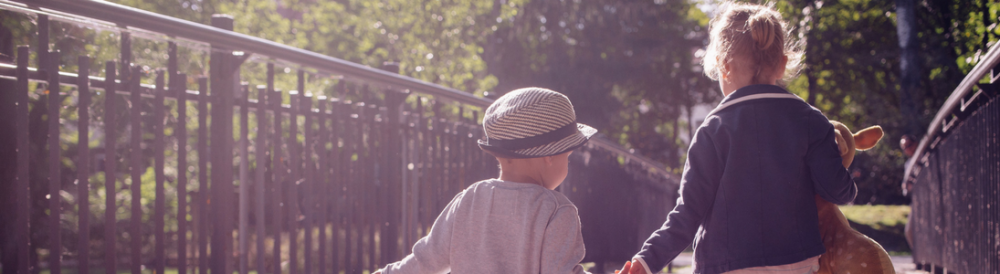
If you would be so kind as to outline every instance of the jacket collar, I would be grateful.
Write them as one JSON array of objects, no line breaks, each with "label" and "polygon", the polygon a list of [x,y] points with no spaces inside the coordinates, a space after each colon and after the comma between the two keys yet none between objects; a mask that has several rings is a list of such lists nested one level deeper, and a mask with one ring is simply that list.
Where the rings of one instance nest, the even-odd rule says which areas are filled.
[{"label": "jacket collar", "polygon": [[707,117],[712,116],[725,109],[731,106],[740,104],[744,102],[759,99],[795,99],[804,102],[802,99],[795,95],[780,87],[772,85],[752,85],[736,90],[726,98],[707,115]]},{"label": "jacket collar", "polygon": [[723,104],[737,99],[743,97],[756,94],[769,93],[787,94],[791,94],[790,92],[779,86],[774,85],[762,84],[756,84],[743,87],[738,89],[722,100],[719,104]]}]

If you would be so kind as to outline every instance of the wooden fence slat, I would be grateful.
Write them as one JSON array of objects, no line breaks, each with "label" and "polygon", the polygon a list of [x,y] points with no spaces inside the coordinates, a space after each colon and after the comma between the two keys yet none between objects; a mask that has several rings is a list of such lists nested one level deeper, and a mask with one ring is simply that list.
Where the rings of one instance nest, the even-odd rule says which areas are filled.
[{"label": "wooden fence slat", "polygon": [[154,267],[155,273],[164,273],[165,265],[165,198],[165,189],[164,185],[165,181],[164,169],[165,159],[164,152],[165,148],[164,139],[164,120],[165,114],[164,97],[165,93],[164,84],[165,71],[157,69],[155,82],[156,86],[154,104],[152,132],[154,137],[153,145],[155,182],[154,227],[155,245],[154,250]]},{"label": "wooden fence slat", "polygon": [[[368,209],[375,208],[377,211],[376,203],[378,195],[375,180],[373,155],[377,149],[376,144],[377,139],[374,118],[375,114],[371,106],[370,99],[367,98],[361,107],[359,113],[364,113],[358,119],[366,139],[362,144],[362,153],[364,156],[360,162],[363,175],[362,180],[358,182],[364,190],[361,198],[363,205],[358,209],[358,213],[362,215],[364,219],[366,247],[367,258],[365,262],[362,266],[361,270],[367,270],[374,264],[374,260],[376,256],[375,249],[375,241],[377,222],[377,217],[376,212],[369,212]],[[366,97],[370,95],[370,90],[367,85],[363,91]]]},{"label": "wooden fence slat", "polygon": [[240,122],[238,150],[240,155],[239,174],[239,184],[238,210],[239,218],[238,222],[239,274],[247,274],[249,270],[249,247],[248,243],[249,225],[249,189],[250,185],[249,178],[249,138],[249,85],[243,84],[236,98],[240,108]]},{"label": "wooden fence slat", "polygon": [[313,193],[317,206],[315,215],[317,219],[318,232],[317,239],[318,244],[317,267],[317,274],[327,274],[326,260],[328,243],[328,238],[327,233],[329,201],[334,198],[323,194],[328,193],[330,169],[328,168],[329,156],[329,152],[327,146],[329,142],[329,138],[327,125],[329,118],[326,113],[327,97],[320,94],[317,98],[317,113],[315,119],[316,120],[317,140],[315,144],[315,149],[317,156],[318,167],[313,175],[315,180]]},{"label": "wooden fence slat", "polygon": [[349,101],[344,110],[351,116],[345,117],[346,121],[345,128],[346,138],[345,143],[345,147],[349,148],[345,154],[345,168],[347,168],[348,176],[344,183],[346,189],[344,198],[348,201],[344,210],[347,214],[345,222],[345,239],[346,243],[345,252],[345,256],[346,270],[351,273],[361,272],[358,266],[360,259],[355,261],[356,258],[360,258],[362,254],[360,251],[360,242],[361,234],[358,229],[359,223],[358,215],[354,211],[360,206],[356,202],[360,193],[358,193],[356,184],[358,169],[354,156],[358,154],[356,135],[361,131],[356,128],[356,119],[352,116],[356,111],[355,105]]},{"label": "wooden fence slat", "polygon": [[131,79],[132,71],[131,66],[132,68],[131,36],[130,32],[122,31],[120,34],[120,52],[121,56],[120,60],[121,64],[119,65],[122,69],[120,75],[121,73],[122,84],[127,84],[128,79]]},{"label": "wooden fence slat", "polygon": [[[303,215],[306,217],[303,219],[304,269],[304,274],[313,274],[313,255],[313,218],[315,218],[315,206],[313,196],[316,184],[314,175],[315,165],[312,155],[316,148],[314,147],[315,139],[313,125],[314,116],[312,112],[312,93],[301,92],[300,97],[300,106],[301,112],[304,117],[303,132],[303,167],[302,174],[304,178],[303,189]],[[303,84],[303,71],[299,69],[299,74],[300,84]]]},{"label": "wooden fence slat", "polygon": [[267,91],[266,86],[257,86],[256,122],[257,122],[256,135],[256,139],[254,143],[255,157],[255,180],[256,202],[255,206],[256,220],[256,246],[257,250],[256,263],[256,269],[258,274],[264,274],[266,271],[264,262],[265,258],[265,193],[265,169],[267,161],[267,157],[266,153],[267,149],[266,140],[267,134],[266,101]]},{"label": "wooden fence slat", "polygon": [[49,267],[52,274],[61,274],[61,258],[62,254],[60,217],[61,213],[61,197],[60,193],[61,187],[61,149],[59,143],[60,130],[59,113],[61,109],[60,84],[58,77],[60,55],[59,51],[51,51],[47,54],[49,63],[47,66],[49,74],[48,79],[48,111],[47,115],[48,133],[48,169],[49,192],[48,196],[49,202],[49,258]]},{"label": "wooden fence slat", "polygon": [[30,221],[30,209],[29,170],[30,158],[28,113],[29,91],[28,67],[30,50],[27,46],[18,46],[17,51],[17,65],[16,74],[17,80],[16,95],[17,105],[16,114],[17,158],[17,176],[15,197],[18,198],[15,231],[17,247],[16,251],[18,263],[17,273],[29,273],[29,267]]},{"label": "wooden fence slat", "polygon": [[105,192],[106,199],[104,221],[104,241],[105,262],[104,266],[106,273],[117,273],[116,241],[118,236],[116,229],[116,218],[115,214],[117,211],[116,201],[117,191],[116,183],[117,177],[117,165],[118,161],[117,152],[117,142],[118,138],[117,123],[117,110],[115,94],[116,65],[114,61],[107,61],[105,64],[105,87],[104,91],[105,109],[104,127],[105,141]]},{"label": "wooden fence slat", "polygon": [[[331,116],[330,114],[331,131],[330,136],[332,149],[331,154],[330,168],[333,173],[332,177],[330,197],[331,221],[332,232],[331,239],[331,268],[335,274],[344,270],[340,250],[341,242],[346,243],[346,240],[341,241],[341,230],[344,230],[343,207],[337,205],[345,205],[346,200],[343,196],[344,192],[344,178],[346,168],[343,159],[345,152],[346,144],[342,147],[343,133],[342,127],[343,121],[343,105],[340,100],[332,99],[330,103]],[[337,84],[342,87],[342,82]],[[344,254],[348,254],[345,250]]]},{"label": "wooden fence slat", "polygon": [[289,165],[287,179],[284,184],[286,197],[286,208],[288,216],[289,260],[288,268],[290,274],[298,274],[298,256],[299,252],[298,243],[298,233],[299,235],[298,223],[299,211],[298,188],[297,184],[301,173],[300,162],[301,155],[297,140],[298,132],[298,126],[297,117],[299,113],[297,105],[298,99],[298,91],[292,89],[289,93],[289,107],[288,111],[289,119],[289,126],[287,144]]},{"label": "wooden fence slat", "polygon": [[[172,74],[169,79],[173,82],[169,85],[177,99],[177,122],[175,126],[177,143],[177,195],[178,205],[177,210],[178,274],[187,274],[187,244],[188,240],[187,236],[188,228],[187,219],[188,211],[187,190],[188,176],[187,178],[188,166],[187,160],[188,152],[187,145],[188,141],[187,120],[187,74],[179,73],[181,74]],[[171,53],[176,53],[175,45]],[[172,61],[177,58],[171,58]]]},{"label": "wooden fence slat", "polygon": [[77,167],[78,193],[76,197],[78,204],[79,239],[77,247],[78,261],[78,270],[80,274],[89,274],[90,215],[89,202],[89,176],[91,172],[90,165],[89,132],[89,121],[90,117],[89,108],[92,101],[89,86],[89,76],[90,58],[87,56],[78,56],[78,65],[79,68],[77,85],[78,89],[78,154]]},{"label": "wooden fence slat", "polygon": [[208,131],[208,102],[210,98],[208,92],[208,79],[205,77],[198,77],[199,90],[198,121],[198,148],[199,180],[197,211],[196,217],[197,223],[198,259],[198,274],[208,274],[208,229],[209,225],[207,208],[209,191],[208,190],[208,162],[209,158],[208,151],[209,140]]},{"label": "wooden fence slat", "polygon": [[141,144],[142,140],[141,115],[141,110],[142,106],[140,84],[141,73],[139,66],[132,66],[129,79],[131,108],[130,109],[130,160],[131,164],[130,168],[131,180],[130,190],[131,197],[130,226],[129,235],[131,246],[130,250],[131,256],[131,270],[132,274],[141,274],[142,263],[141,258],[141,221],[142,217],[141,198],[141,176],[143,172]]},{"label": "wooden fence slat", "polygon": [[[383,231],[382,220],[382,206],[384,205],[383,196],[383,189],[384,183],[381,178],[384,174],[384,165],[380,166],[381,170],[376,171],[376,165],[380,165],[378,156],[383,155],[379,152],[382,148],[380,129],[381,125],[376,119],[379,112],[379,107],[373,103],[367,106],[369,113],[364,123],[368,125],[368,148],[366,154],[367,164],[366,166],[368,179],[363,183],[368,187],[369,191],[368,195],[364,196],[369,205],[362,210],[367,211],[365,215],[370,218],[369,227],[369,254],[367,267],[372,273],[377,265],[377,259],[379,255],[377,249],[376,236],[381,237]],[[371,94],[372,90],[369,88],[365,94]]]},{"label": "wooden fence slat", "polygon": [[[211,200],[209,210],[212,225],[210,240],[210,271],[215,274],[230,273],[235,270],[232,258],[234,253],[232,232],[235,228],[236,202],[233,197],[236,190],[234,183],[233,165],[235,148],[233,139],[234,125],[234,106],[235,94],[238,90],[239,68],[240,62],[234,58],[232,49],[212,45],[209,60],[209,70],[210,92],[212,98],[210,138],[211,145],[209,149],[211,168],[209,194]],[[227,15],[216,14],[211,17],[211,25],[216,28],[232,31],[234,19]]]},{"label": "wooden fence slat", "polygon": [[281,143],[282,121],[281,106],[282,96],[281,91],[274,89],[274,71],[273,64],[267,63],[268,104],[270,102],[273,114],[272,146],[272,186],[273,188],[271,197],[273,209],[273,217],[272,221],[273,227],[273,262],[274,274],[281,274],[281,233],[283,229],[282,190],[285,170],[284,163],[287,160],[282,153],[282,141]]}]

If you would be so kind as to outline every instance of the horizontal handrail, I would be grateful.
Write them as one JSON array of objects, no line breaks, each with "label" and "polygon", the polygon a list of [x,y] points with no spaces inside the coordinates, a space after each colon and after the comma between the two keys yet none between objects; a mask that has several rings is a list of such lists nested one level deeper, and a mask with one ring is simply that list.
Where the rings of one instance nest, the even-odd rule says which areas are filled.
[{"label": "horizontal handrail", "polygon": [[[294,63],[324,71],[342,74],[346,76],[383,83],[398,89],[406,89],[465,104],[485,108],[491,104],[494,100],[475,96],[459,90],[354,63],[337,58],[248,35],[226,30],[105,1],[85,0],[13,0],[35,8],[42,8],[114,23],[123,25],[127,28],[137,28],[227,48],[270,57]],[[626,150],[618,144],[604,138],[597,137],[590,140],[593,145],[626,158],[631,161],[636,161],[648,171],[670,179],[674,177],[661,163]]]},{"label": "horizontal handrail", "polygon": [[915,176],[914,169],[918,165],[922,165],[924,161],[924,154],[930,151],[930,146],[936,143],[940,134],[947,130],[946,123],[946,119],[954,113],[954,111],[962,105],[962,100],[973,91],[973,87],[981,80],[984,75],[991,73],[992,69],[1000,63],[1000,44],[994,44],[980,60],[960,83],[939,110],[930,124],[928,129],[918,146],[913,155],[915,160],[909,161],[905,167],[904,176],[904,185]]},{"label": "horizontal handrail", "polygon": [[458,90],[369,67],[310,51],[289,46],[268,40],[155,13],[104,1],[84,0],[15,0],[27,5],[69,13],[161,33],[176,37],[181,37],[230,49],[258,54],[280,59],[325,71],[340,73],[349,76],[384,83],[391,86],[420,92],[466,104],[478,106],[488,106],[492,101]]}]

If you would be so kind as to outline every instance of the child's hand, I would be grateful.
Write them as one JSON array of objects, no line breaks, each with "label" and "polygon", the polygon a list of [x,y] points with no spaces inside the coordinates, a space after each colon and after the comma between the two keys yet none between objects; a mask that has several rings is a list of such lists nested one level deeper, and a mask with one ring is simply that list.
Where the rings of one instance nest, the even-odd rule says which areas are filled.
[{"label": "child's hand", "polygon": [[633,261],[626,262],[622,269],[620,270],[616,270],[615,273],[618,274],[650,274],[645,272],[645,271],[638,261],[633,259]]}]

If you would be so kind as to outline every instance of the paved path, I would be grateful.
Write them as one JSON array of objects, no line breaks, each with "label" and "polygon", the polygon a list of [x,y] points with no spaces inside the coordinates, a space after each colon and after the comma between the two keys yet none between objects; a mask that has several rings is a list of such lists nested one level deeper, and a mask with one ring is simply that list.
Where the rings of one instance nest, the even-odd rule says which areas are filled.
[{"label": "paved path", "polygon": [[[915,269],[915,265],[912,260],[912,256],[891,256],[891,260],[895,268],[897,274],[927,274],[928,272]],[[690,266],[692,261],[692,253],[681,253],[674,261],[674,271],[671,273],[684,274],[691,274],[694,269]]]}]

